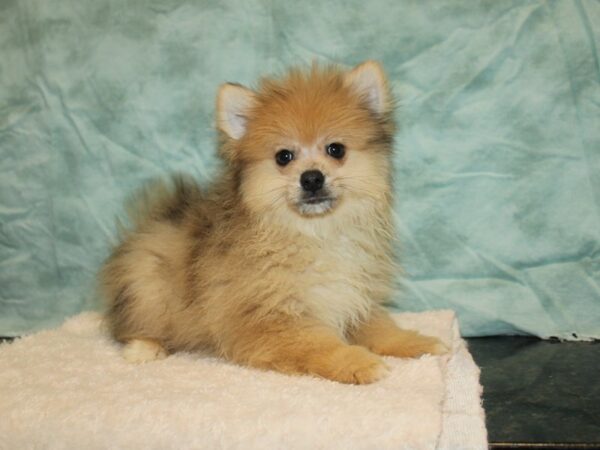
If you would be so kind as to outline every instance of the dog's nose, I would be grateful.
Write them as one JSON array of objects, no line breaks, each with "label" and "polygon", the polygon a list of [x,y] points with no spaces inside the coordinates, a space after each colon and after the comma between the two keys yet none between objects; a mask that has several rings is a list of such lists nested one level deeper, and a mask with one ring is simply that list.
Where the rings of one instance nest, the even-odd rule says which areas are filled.
[{"label": "dog's nose", "polygon": [[301,185],[304,190],[312,193],[316,192],[323,187],[324,182],[325,178],[322,172],[318,170],[310,170],[302,173],[300,180]]}]

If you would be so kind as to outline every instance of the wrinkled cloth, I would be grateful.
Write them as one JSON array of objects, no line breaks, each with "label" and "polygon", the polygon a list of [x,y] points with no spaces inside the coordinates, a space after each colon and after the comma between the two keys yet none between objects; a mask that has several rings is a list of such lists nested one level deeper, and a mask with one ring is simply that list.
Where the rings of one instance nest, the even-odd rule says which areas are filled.
[{"label": "wrinkled cloth", "polygon": [[395,0],[274,2],[265,0],[203,1],[155,0],[11,0],[0,2],[0,335],[20,335],[60,323],[68,315],[97,306],[94,277],[116,236],[115,216],[123,213],[123,200],[145,181],[172,172],[188,172],[205,184],[216,173],[214,110],[216,88],[225,80],[251,84],[264,74],[278,74],[291,64],[308,64],[314,60],[350,66],[368,58],[383,62],[398,102],[395,168],[396,212],[403,275],[398,274],[399,289],[393,303],[401,310],[450,308],[458,312],[464,335],[527,334],[574,339],[600,337],[600,73],[599,69],[600,3],[593,1],[399,1]]},{"label": "wrinkled cloth", "polygon": [[451,350],[447,356],[425,355],[417,359],[385,358],[390,370],[389,376],[371,385],[347,385],[308,376],[291,376],[236,366],[218,359],[189,354],[175,354],[164,360],[137,365],[128,364],[119,353],[119,346],[109,338],[98,313],[84,313],[70,319],[59,329],[46,331],[0,346],[0,407],[4,414],[0,426],[0,448],[141,448],[306,449],[310,448],[343,449],[488,449],[484,414],[480,400],[479,372],[459,334],[458,324],[452,311],[436,311],[417,314],[402,314],[394,317],[400,325],[439,337]]}]

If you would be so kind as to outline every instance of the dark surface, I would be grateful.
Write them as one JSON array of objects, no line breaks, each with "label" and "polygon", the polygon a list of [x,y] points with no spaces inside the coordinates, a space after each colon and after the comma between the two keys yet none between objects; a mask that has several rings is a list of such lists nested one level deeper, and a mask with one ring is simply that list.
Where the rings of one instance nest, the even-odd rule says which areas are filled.
[{"label": "dark surface", "polygon": [[600,343],[544,341],[535,338],[502,336],[498,337],[468,339],[470,351],[482,371],[481,380],[484,390],[483,396],[489,439],[492,448],[544,448],[544,444],[553,448],[600,448]]}]

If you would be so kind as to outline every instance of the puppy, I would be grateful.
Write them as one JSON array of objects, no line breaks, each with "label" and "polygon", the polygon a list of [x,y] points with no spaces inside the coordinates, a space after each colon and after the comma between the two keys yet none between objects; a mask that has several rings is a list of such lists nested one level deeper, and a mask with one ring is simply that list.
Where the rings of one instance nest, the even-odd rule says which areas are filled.
[{"label": "puppy", "polygon": [[180,178],[143,194],[132,215],[132,225],[103,267],[100,284],[108,303],[107,319],[114,337],[124,344],[124,358],[136,363],[165,357],[170,351],[208,351],[239,364],[291,374],[311,374],[344,383],[370,384],[386,374],[386,366],[379,355],[406,357],[442,353],[447,350],[439,340],[396,327],[383,306],[392,293],[392,279],[397,270],[392,256],[391,158],[394,127],[390,94],[381,65],[369,60],[349,71],[315,66],[308,70],[292,70],[281,79],[263,79],[256,91],[233,83],[220,86],[217,102],[218,127],[222,137],[219,151],[225,165],[222,175],[210,190],[202,190],[190,181]]}]

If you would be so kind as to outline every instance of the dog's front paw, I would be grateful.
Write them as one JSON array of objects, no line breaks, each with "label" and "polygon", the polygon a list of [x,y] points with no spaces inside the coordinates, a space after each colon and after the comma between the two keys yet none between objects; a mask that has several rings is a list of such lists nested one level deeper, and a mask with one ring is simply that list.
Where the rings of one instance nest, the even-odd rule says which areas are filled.
[{"label": "dog's front paw", "polygon": [[363,347],[357,346],[344,346],[334,351],[328,362],[329,367],[325,367],[323,371],[318,374],[329,379],[343,383],[352,384],[369,384],[377,381],[383,378],[389,373],[389,369],[380,357],[372,353]]},{"label": "dog's front paw", "polygon": [[164,359],[168,356],[167,353],[160,343],[153,340],[145,339],[133,339],[128,341],[123,348],[122,354],[125,360],[131,363],[138,364],[156,360]]},{"label": "dog's front paw", "polygon": [[391,356],[402,357],[417,357],[425,354],[440,355],[447,353],[449,349],[442,341],[435,337],[427,336],[415,332],[408,335],[404,335],[385,353]]}]

